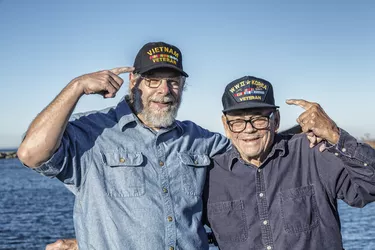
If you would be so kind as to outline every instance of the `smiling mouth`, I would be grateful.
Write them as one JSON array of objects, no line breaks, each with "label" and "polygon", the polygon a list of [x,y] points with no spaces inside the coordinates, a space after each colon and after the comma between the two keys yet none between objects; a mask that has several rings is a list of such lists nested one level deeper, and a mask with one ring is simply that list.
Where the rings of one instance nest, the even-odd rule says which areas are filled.
[{"label": "smiling mouth", "polygon": [[173,105],[173,102],[160,102],[152,101],[152,103],[153,103],[159,107],[161,108],[168,107]]},{"label": "smiling mouth", "polygon": [[241,139],[245,142],[253,142],[259,140],[257,139],[261,139],[258,137],[257,138],[253,138]]}]

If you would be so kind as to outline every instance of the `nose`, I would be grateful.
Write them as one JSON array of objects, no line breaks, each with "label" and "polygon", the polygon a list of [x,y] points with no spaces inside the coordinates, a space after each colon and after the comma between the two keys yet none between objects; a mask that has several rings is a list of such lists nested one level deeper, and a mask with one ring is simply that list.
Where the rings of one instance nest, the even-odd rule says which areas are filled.
[{"label": "nose", "polygon": [[168,94],[170,91],[170,86],[169,86],[167,81],[166,79],[162,79],[161,82],[160,86],[158,87],[158,91],[164,94]]},{"label": "nose", "polygon": [[245,128],[243,132],[251,133],[256,130],[252,125],[250,122],[251,121],[246,121],[246,123]]}]

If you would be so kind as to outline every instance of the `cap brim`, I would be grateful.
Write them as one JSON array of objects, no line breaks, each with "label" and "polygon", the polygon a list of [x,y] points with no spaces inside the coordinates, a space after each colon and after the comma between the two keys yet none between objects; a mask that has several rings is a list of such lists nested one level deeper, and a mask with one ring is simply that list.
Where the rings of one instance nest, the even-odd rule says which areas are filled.
[{"label": "cap brim", "polygon": [[170,68],[175,70],[181,73],[183,76],[188,77],[188,74],[179,68],[173,65],[165,64],[163,65],[153,65],[149,67],[142,68],[142,69],[138,71],[138,73],[143,74],[151,70],[161,68]]},{"label": "cap brim", "polygon": [[222,112],[225,113],[232,111],[238,110],[249,109],[267,108],[271,108],[276,109],[280,107],[278,106],[277,106],[260,102],[255,102],[249,103],[244,102],[246,103],[242,103],[238,104],[234,107],[228,108],[223,110]]}]

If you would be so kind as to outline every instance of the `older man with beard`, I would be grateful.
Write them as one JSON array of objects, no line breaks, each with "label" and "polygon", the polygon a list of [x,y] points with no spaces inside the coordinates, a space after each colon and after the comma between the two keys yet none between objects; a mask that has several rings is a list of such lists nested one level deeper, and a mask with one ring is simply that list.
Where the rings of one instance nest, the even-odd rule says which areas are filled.
[{"label": "older man with beard", "polygon": [[[32,122],[18,151],[19,159],[27,166],[46,176],[59,178],[75,195],[74,218],[75,230],[80,249],[169,249],[208,249],[207,235],[201,223],[202,209],[202,194],[207,166],[211,163],[209,158],[228,149],[229,141],[219,134],[210,132],[189,121],[182,122],[175,120],[181,99],[187,74],[183,71],[181,51],[175,46],[161,42],[145,44],[138,53],[134,63],[134,68],[124,67],[87,74],[73,79],[61,92]],[[129,94],[116,106],[104,110],[75,115],[70,118],[76,104],[83,95],[99,94],[106,98],[113,98],[124,82],[118,75],[122,73],[130,73]]]}]

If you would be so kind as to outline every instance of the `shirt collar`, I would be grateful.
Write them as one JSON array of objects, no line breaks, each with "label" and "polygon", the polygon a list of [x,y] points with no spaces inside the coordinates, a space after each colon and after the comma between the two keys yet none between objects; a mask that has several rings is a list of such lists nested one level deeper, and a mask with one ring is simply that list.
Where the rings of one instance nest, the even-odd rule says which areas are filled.
[{"label": "shirt collar", "polygon": [[[280,156],[284,156],[286,154],[287,150],[287,140],[282,136],[278,134],[276,134],[274,143],[270,152],[267,157],[265,161],[274,156],[276,152],[280,152],[279,153]],[[233,146],[232,147],[228,152],[229,155],[228,160],[228,165],[229,171],[232,171],[234,164],[239,161],[244,164],[249,164],[242,160],[242,159],[238,150]]]},{"label": "shirt collar", "polygon": [[287,146],[288,146],[286,137],[282,135],[276,134],[274,139],[274,143],[272,148],[267,158],[269,158],[273,156],[278,151],[280,156],[284,156],[285,155],[287,150]]},{"label": "shirt collar", "polygon": [[182,126],[180,121],[176,120],[175,122],[175,126],[176,126],[180,133],[180,135],[183,135],[185,131],[183,127],[184,126]]},{"label": "shirt collar", "polygon": [[122,98],[116,107],[116,109],[115,109],[118,122],[119,126],[121,129],[125,126],[131,122],[135,122],[137,118],[136,119],[136,115],[132,112],[128,102],[130,97],[126,96]]},{"label": "shirt collar", "polygon": [[239,153],[239,152],[232,143],[232,147],[229,149],[228,154],[229,154],[228,161],[228,165],[229,171],[232,171],[234,164],[239,161],[243,162]]}]

